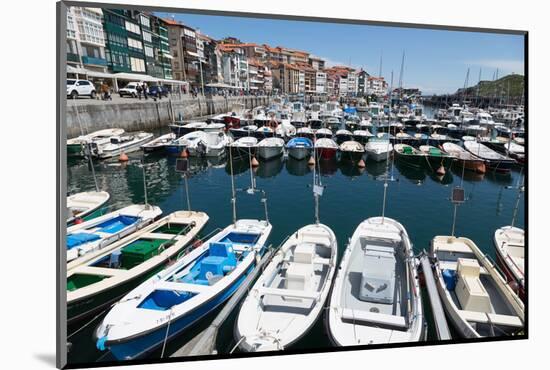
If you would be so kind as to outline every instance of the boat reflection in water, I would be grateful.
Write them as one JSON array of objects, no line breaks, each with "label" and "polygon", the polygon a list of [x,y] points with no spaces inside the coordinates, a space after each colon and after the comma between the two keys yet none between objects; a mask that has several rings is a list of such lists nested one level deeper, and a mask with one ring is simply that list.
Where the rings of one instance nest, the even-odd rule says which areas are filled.
[{"label": "boat reflection in water", "polygon": [[366,170],[365,167],[360,167],[356,165],[358,164],[348,161],[344,161],[340,163],[340,172],[345,176],[353,178],[356,177],[360,176],[364,174]]},{"label": "boat reflection in water", "polygon": [[[381,162],[379,162],[375,161],[370,159],[366,161],[366,170],[369,175],[376,179],[376,178],[385,174],[386,172],[386,167],[387,165],[385,161]],[[391,163],[390,165],[390,173],[391,171]]]},{"label": "boat reflection in water", "polygon": [[263,178],[269,178],[277,176],[281,171],[284,165],[282,157],[278,157],[269,161],[261,161],[259,166],[256,169],[255,173],[258,177]]},{"label": "boat reflection in water", "polygon": [[335,157],[334,157],[330,159],[324,159],[318,162],[319,173],[323,176],[331,176],[335,174],[338,170],[338,163]]},{"label": "boat reflection in water", "polygon": [[289,174],[295,176],[304,176],[310,173],[313,169],[313,165],[309,165],[307,160],[296,160],[291,157],[288,157],[286,161],[286,169]]},{"label": "boat reflection in water", "polygon": [[491,182],[500,185],[515,185],[515,184],[511,175],[511,170],[507,173],[499,173],[495,171],[490,170],[486,172],[485,178]]},{"label": "boat reflection in water", "polygon": [[226,164],[225,165],[225,170],[228,175],[231,175],[231,168],[233,171],[233,175],[238,175],[243,173],[250,169],[250,161],[246,158],[239,158],[241,159],[234,158],[232,162],[228,160]]},{"label": "boat reflection in water", "polygon": [[473,172],[474,171],[463,171],[462,167],[461,167],[457,165],[453,165],[451,168],[451,172],[456,176],[459,178],[464,178],[464,181],[471,182],[478,182],[483,180],[485,176],[485,174]]},{"label": "boat reflection in water", "polygon": [[429,176],[434,182],[439,183],[445,185],[451,184],[453,181],[453,176],[450,170],[447,170],[444,175],[442,175],[438,174],[433,171],[428,170],[428,172],[427,172]]},{"label": "boat reflection in water", "polygon": [[412,182],[412,183],[419,184],[426,179],[426,173],[424,168],[418,168],[409,166],[405,164],[400,161],[395,161],[394,165],[395,165],[401,175]]}]

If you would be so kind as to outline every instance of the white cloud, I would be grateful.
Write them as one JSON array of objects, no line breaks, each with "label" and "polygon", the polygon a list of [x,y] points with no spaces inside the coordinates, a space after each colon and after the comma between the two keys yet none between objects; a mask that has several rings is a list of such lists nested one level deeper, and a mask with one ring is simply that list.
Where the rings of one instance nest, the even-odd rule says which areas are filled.
[{"label": "white cloud", "polygon": [[502,72],[511,72],[523,74],[524,70],[524,60],[491,59],[482,59],[480,60],[475,60],[465,61],[464,64],[488,68],[493,69],[498,69]]}]

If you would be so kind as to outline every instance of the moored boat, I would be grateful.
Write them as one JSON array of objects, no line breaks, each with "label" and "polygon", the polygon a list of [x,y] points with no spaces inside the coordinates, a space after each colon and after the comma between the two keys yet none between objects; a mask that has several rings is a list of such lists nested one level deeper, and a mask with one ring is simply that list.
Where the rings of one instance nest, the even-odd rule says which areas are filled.
[{"label": "moored boat", "polygon": [[398,221],[385,217],[373,217],[362,222],[356,229],[346,248],[338,269],[326,314],[326,319],[330,340],[338,346],[416,342],[424,339],[425,329],[421,295],[416,266],[411,243],[406,230]]},{"label": "moored boat", "polygon": [[510,336],[523,332],[524,326],[524,304],[496,269],[494,264],[479,249],[472,240],[463,237],[443,236],[436,236],[432,241],[432,255],[435,260],[435,268],[437,289],[445,310],[451,322],[460,336],[467,338]]},{"label": "moored boat", "polygon": [[111,137],[123,135],[124,129],[114,128],[112,129],[105,129],[93,132],[89,134],[70,139],[67,140],[67,157],[81,157],[85,155],[85,146],[93,142],[97,145],[103,145],[109,142]]},{"label": "moored boat", "polygon": [[313,140],[314,136],[315,136],[315,132],[312,128],[308,127],[301,127],[297,129],[296,136],[301,137],[307,138]]},{"label": "moored boat", "polygon": [[82,192],[71,195],[67,197],[67,225],[71,225],[78,219],[84,219],[87,217],[93,217],[94,212],[97,211],[107,203],[110,198],[110,194],[105,191],[91,191],[87,192]]},{"label": "moored boat", "polygon": [[67,254],[67,262],[72,261],[86,254],[103,248],[148,225],[163,213],[159,207],[146,204],[144,205],[131,205],[110,213],[92,219],[85,222],[68,227],[66,240]]},{"label": "moored boat", "polygon": [[242,126],[238,128],[230,128],[229,131],[235,140],[236,139],[248,136],[253,136],[254,132],[258,129],[258,127],[254,125],[248,125],[246,126]]},{"label": "moored boat", "polygon": [[340,144],[346,141],[353,140],[353,134],[351,131],[344,129],[340,129],[335,132],[335,141],[339,144]]},{"label": "moored boat", "polygon": [[257,153],[258,157],[264,160],[268,160],[282,156],[284,151],[284,146],[285,144],[283,139],[275,137],[267,138],[260,141],[257,146]]},{"label": "moored boat", "polygon": [[322,138],[315,141],[314,146],[316,153],[318,158],[326,160],[334,158],[338,150],[338,146],[335,141],[329,138]]},{"label": "moored boat", "polygon": [[374,136],[370,131],[366,130],[356,130],[354,131],[353,132],[353,140],[357,141],[364,145],[366,144],[369,139],[370,138]]},{"label": "moored boat", "polygon": [[486,172],[485,161],[467,151],[463,148],[456,144],[449,142],[442,144],[443,149],[448,153],[455,158],[455,163],[467,170],[482,174]]},{"label": "moored boat", "polygon": [[369,159],[379,162],[386,161],[390,155],[393,150],[393,146],[390,141],[387,137],[378,138],[380,137],[371,137],[365,145],[365,150]]},{"label": "moored boat", "polygon": [[160,151],[164,151],[165,147],[173,141],[177,136],[173,133],[169,133],[162,135],[145,144],[141,145],[141,149],[142,149],[144,153],[148,154]]},{"label": "moored boat", "polygon": [[102,249],[89,253],[67,265],[67,313],[68,321],[72,322],[99,311],[109,304],[114,302],[154,273],[163,268],[170,259],[177,259],[178,255],[189,243],[193,241],[208,220],[208,216],[204,212],[177,211]]},{"label": "moored boat", "polygon": [[355,162],[361,160],[365,152],[364,146],[360,143],[356,141],[350,140],[340,144],[339,148],[341,155],[341,160],[349,160]]},{"label": "moored boat", "polygon": [[315,134],[315,138],[319,139],[320,138],[332,138],[333,134],[331,130],[328,128],[319,128],[321,129],[317,129],[314,134]]},{"label": "moored boat", "polygon": [[250,136],[248,137],[243,137],[233,142],[226,147],[230,152],[230,158],[249,158],[253,157],[256,153],[258,141],[255,137]]},{"label": "moored boat", "polygon": [[215,234],[201,245],[192,250],[166,269],[156,274],[130,292],[113,307],[96,330],[97,347],[102,350],[109,349],[116,359],[125,360],[143,357],[166,342],[186,331],[189,327],[228,300],[243,282],[247,274],[253,270],[259,257],[263,254],[272,226],[266,221],[241,219]]},{"label": "moored boat", "polygon": [[497,261],[500,268],[504,273],[509,284],[518,295],[523,302],[525,302],[525,283],[524,268],[525,262],[524,258],[525,252],[524,230],[513,226],[505,226],[496,230],[494,236],[494,243],[496,251]]},{"label": "moored boat", "polygon": [[499,153],[478,142],[469,140],[463,142],[465,149],[476,156],[486,161],[486,165],[488,168],[497,172],[509,173],[512,167],[515,162],[513,159]]},{"label": "moored boat", "polygon": [[425,145],[421,145],[419,148],[420,152],[424,153],[426,157],[426,163],[431,170],[439,174],[443,174],[449,169],[452,164],[454,157],[448,153],[439,148],[433,146]]},{"label": "moored boat", "polygon": [[123,153],[128,153],[136,151],[140,149],[142,145],[152,140],[153,138],[153,134],[145,132],[137,132],[139,133],[126,134],[119,136],[114,136],[110,138],[110,142],[103,145],[99,145],[96,143],[92,143],[92,155],[102,159],[106,159],[121,155]]},{"label": "moored boat", "polygon": [[322,224],[312,224],[301,228],[289,237],[275,255],[249,292],[239,311],[235,328],[235,338],[242,350],[252,352],[286,349],[305,335],[312,327],[323,311],[323,307],[329,293],[336,265],[337,251],[336,237],[330,228]]},{"label": "moored boat", "polygon": [[307,158],[309,158],[313,149],[313,142],[308,138],[298,137],[292,139],[286,144],[286,148],[289,156],[295,159],[300,160]]},{"label": "moored boat", "polygon": [[403,164],[407,165],[411,167],[420,168],[426,164],[426,155],[419,150],[409,145],[405,144],[395,144],[393,147],[394,152],[396,155],[396,159],[403,163]]}]

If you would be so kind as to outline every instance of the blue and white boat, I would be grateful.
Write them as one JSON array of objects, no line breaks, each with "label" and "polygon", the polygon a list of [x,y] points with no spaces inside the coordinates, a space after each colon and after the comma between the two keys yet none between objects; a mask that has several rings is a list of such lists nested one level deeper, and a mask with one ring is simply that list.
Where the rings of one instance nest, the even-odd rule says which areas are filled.
[{"label": "blue and white boat", "polygon": [[167,341],[183,332],[196,322],[230,298],[244,280],[248,273],[254,269],[258,256],[263,254],[272,227],[269,222],[260,220],[240,219],[216,234],[203,244],[192,250],[168,268],[158,273],[130,292],[117,303],[106,316],[96,331],[97,347],[101,350],[109,349],[117,360],[127,360],[142,357]]},{"label": "blue and white boat", "polygon": [[297,137],[290,140],[286,145],[287,150],[289,156],[295,159],[300,160],[304,159],[310,156],[313,149],[313,145],[312,141],[308,138],[301,137]]},{"label": "blue and white boat", "polygon": [[158,206],[144,205],[132,205],[82,223],[68,227],[67,232],[66,244],[67,250],[67,262],[72,261],[88,253],[101,249],[150,224],[162,214],[162,210]]}]

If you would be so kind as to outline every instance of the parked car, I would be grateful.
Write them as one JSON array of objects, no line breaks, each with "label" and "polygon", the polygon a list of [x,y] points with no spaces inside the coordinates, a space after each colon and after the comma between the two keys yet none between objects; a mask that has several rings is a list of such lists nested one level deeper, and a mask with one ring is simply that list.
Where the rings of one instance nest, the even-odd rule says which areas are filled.
[{"label": "parked car", "polygon": [[74,99],[80,96],[89,96],[93,99],[97,98],[96,97],[96,91],[95,87],[91,82],[87,80],[67,79],[67,96]]},{"label": "parked car", "polygon": [[129,96],[133,97],[137,97],[138,95],[136,88],[138,84],[142,84],[139,82],[130,82],[123,88],[119,89],[119,93],[120,97]]},{"label": "parked car", "polygon": [[168,97],[169,91],[165,86],[153,85],[148,88],[148,95],[155,97],[158,96],[158,95],[160,91],[161,96]]}]

